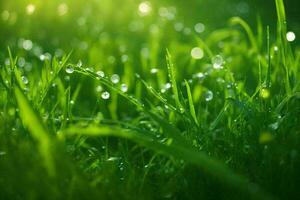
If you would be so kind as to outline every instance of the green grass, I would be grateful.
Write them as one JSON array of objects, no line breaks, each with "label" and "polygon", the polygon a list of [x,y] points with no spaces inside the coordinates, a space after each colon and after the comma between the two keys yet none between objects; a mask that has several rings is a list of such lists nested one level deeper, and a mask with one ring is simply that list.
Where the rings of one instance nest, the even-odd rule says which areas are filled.
[{"label": "green grass", "polygon": [[[298,186],[300,179],[299,167],[300,135],[300,76],[299,67],[300,49],[286,40],[287,29],[284,2],[276,0],[277,16],[277,28],[265,25],[259,17],[255,29],[240,17],[232,17],[224,27],[204,34],[178,32],[172,28],[180,19],[168,20],[153,14],[159,3],[152,0],[152,15],[143,17],[132,13],[133,4],[124,6],[124,12],[116,13],[113,17],[109,14],[116,8],[114,3],[107,1],[100,5],[91,1],[84,17],[74,12],[62,17],[60,22],[48,12],[34,13],[31,20],[21,19],[28,28],[28,36],[37,39],[31,50],[24,50],[24,38],[21,48],[16,43],[21,39],[6,43],[8,47],[1,56],[0,75],[0,199],[234,199],[296,199],[300,197]],[[52,36],[61,34],[54,45],[34,30],[43,23],[48,23],[57,30]],[[142,21],[145,28],[135,32],[124,31],[124,26],[135,20],[137,24]],[[191,56],[191,50],[195,47],[200,47],[204,56],[197,60]],[[78,30],[73,29],[72,18],[82,24]],[[105,28],[100,34],[94,28],[102,23]],[[39,47],[45,49],[39,55],[35,53]],[[72,44],[63,43],[72,36]],[[48,52],[56,52],[50,58]],[[78,7],[86,5],[80,1]],[[48,7],[54,7],[54,0]]]}]

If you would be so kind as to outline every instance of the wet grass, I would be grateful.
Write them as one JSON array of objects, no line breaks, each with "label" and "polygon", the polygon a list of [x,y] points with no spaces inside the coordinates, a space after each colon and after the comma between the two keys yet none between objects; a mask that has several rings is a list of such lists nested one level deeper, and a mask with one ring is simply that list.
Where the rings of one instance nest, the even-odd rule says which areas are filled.
[{"label": "wet grass", "polygon": [[[300,51],[287,40],[287,27],[283,0],[276,0],[278,23],[276,30],[263,25],[263,20],[258,20],[257,27],[252,27],[240,17],[231,18],[225,27],[202,35],[204,24],[198,24],[194,31],[173,19],[174,7],[161,9],[159,17],[147,16],[155,7],[148,2],[139,4],[139,15],[135,25],[131,25],[132,31],[119,34],[113,24],[110,30],[100,34],[100,40],[95,32],[87,33],[95,28],[80,16],[77,23],[84,24],[76,34],[80,35],[71,45],[73,50],[65,54],[62,48],[72,49],[63,43],[55,49],[42,40],[41,45],[25,39],[18,40],[19,45],[12,42],[6,50],[0,70],[0,199],[190,199],[297,199],[300,195],[297,185],[300,180],[299,166],[300,134],[300,77],[299,69]],[[130,8],[111,22],[122,24],[129,20]],[[59,4],[58,14],[65,15],[68,11],[66,4]],[[112,3],[106,2],[100,9],[110,11]],[[150,28],[145,30],[138,25],[141,17],[144,25]],[[32,15],[36,10],[27,6],[27,14]],[[54,54],[42,52],[42,46]]]}]

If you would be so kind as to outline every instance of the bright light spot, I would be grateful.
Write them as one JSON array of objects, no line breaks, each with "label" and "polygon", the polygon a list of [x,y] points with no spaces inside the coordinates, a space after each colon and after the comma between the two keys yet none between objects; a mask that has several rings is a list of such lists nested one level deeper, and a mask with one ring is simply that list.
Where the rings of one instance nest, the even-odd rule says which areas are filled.
[{"label": "bright light spot", "polygon": [[205,25],[201,23],[197,23],[194,27],[194,28],[197,33],[201,33],[204,32],[205,28]]},{"label": "bright light spot", "polygon": [[152,10],[152,8],[150,2],[146,1],[141,3],[140,2],[138,9],[141,16],[144,16],[149,15]]},{"label": "bright light spot", "polygon": [[109,99],[110,97],[110,93],[106,91],[105,91],[101,94],[101,98],[105,100]]},{"label": "bright light spot", "polygon": [[22,47],[26,50],[28,51],[32,49],[33,45],[32,41],[30,40],[24,40],[22,44]]},{"label": "bright light spot", "polygon": [[296,38],[296,37],[295,33],[290,31],[290,33],[289,31],[286,35],[286,37],[289,42],[293,42]]},{"label": "bright light spot", "polygon": [[28,4],[26,7],[26,12],[28,15],[32,15],[35,11],[36,8],[34,4]]},{"label": "bright light spot", "polygon": [[151,74],[155,74],[160,70],[156,68],[152,68],[150,71]]},{"label": "bright light spot", "polygon": [[63,15],[67,14],[68,10],[68,5],[66,3],[62,3],[58,6],[57,11],[59,15],[59,16],[63,16]]},{"label": "bright light spot", "polygon": [[204,55],[204,53],[202,49],[198,47],[196,47],[191,50],[191,54],[192,58],[197,59],[202,59]]},{"label": "bright light spot", "polygon": [[264,88],[260,90],[260,96],[265,99],[269,98],[270,96],[270,91],[268,89]]}]

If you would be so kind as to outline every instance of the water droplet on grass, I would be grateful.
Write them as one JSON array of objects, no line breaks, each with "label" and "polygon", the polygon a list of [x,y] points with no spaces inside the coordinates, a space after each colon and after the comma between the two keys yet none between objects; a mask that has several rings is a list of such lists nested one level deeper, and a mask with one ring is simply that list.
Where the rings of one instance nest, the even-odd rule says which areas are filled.
[{"label": "water droplet on grass", "polygon": [[106,100],[110,98],[110,93],[106,91],[105,91],[101,94],[101,98]]},{"label": "water droplet on grass", "polygon": [[150,71],[151,74],[156,74],[159,70],[156,68],[152,68]]},{"label": "water droplet on grass", "polygon": [[96,74],[100,77],[104,78],[105,77],[105,73],[102,71],[97,71]]},{"label": "water droplet on grass", "polygon": [[120,79],[119,75],[117,74],[113,74],[111,77],[111,79],[112,83],[116,84],[119,83]]},{"label": "water droplet on grass", "polygon": [[18,63],[19,67],[24,67],[26,63],[26,61],[23,57],[19,57],[21,58],[18,58]]},{"label": "water droplet on grass", "polygon": [[122,84],[121,87],[121,91],[123,92],[127,92],[128,90],[128,86],[126,84]]},{"label": "water droplet on grass", "polygon": [[279,126],[279,123],[277,122],[270,124],[269,127],[274,130],[277,130]]},{"label": "water droplet on grass", "polygon": [[68,66],[66,69],[66,73],[71,74],[74,72],[74,68],[72,66]]},{"label": "water droplet on grass", "polygon": [[107,159],[107,161],[112,162],[120,160],[120,157],[111,157]]},{"label": "water droplet on grass", "polygon": [[82,61],[80,59],[77,64],[77,67],[82,67]]},{"label": "water droplet on grass", "polygon": [[205,100],[206,101],[211,101],[213,98],[213,92],[209,90],[204,94]]},{"label": "water droplet on grass", "polygon": [[205,77],[205,75],[201,72],[197,73],[192,75],[194,76],[191,77],[196,78],[200,80],[203,80]]},{"label": "water droplet on grass", "polygon": [[216,70],[217,69],[221,69],[224,61],[222,56],[218,55],[215,56],[215,58],[214,56],[212,60],[213,66]]},{"label": "water droplet on grass", "polygon": [[21,77],[22,81],[25,85],[29,83],[29,81],[27,77],[25,76],[23,76]]}]

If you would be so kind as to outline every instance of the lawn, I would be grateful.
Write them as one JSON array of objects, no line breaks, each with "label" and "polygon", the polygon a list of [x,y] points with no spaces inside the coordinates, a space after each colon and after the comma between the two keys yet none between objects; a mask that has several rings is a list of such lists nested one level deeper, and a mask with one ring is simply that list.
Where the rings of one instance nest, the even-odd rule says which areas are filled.
[{"label": "lawn", "polygon": [[5,0],[0,3],[0,199],[32,200],[47,199],[126,199],[130,200],[177,199],[239,200],[244,199],[300,199],[300,194],[300,45],[299,41],[300,27],[297,1],[269,0],[265,2],[233,0],[190,1],[86,0],[71,1]]}]

